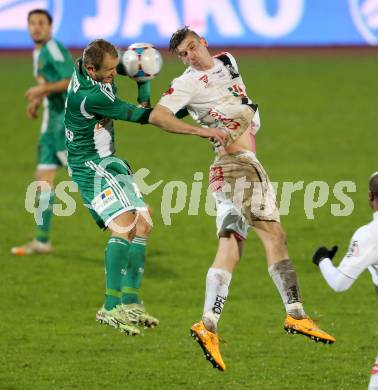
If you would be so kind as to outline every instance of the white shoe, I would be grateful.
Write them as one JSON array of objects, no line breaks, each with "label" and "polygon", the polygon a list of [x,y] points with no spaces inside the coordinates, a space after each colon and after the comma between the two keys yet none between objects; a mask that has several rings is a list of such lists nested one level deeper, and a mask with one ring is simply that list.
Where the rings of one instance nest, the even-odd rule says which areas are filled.
[{"label": "white shoe", "polygon": [[50,242],[41,242],[35,239],[30,242],[22,246],[12,248],[11,251],[12,254],[18,256],[22,256],[36,254],[49,254],[53,252],[53,248]]}]

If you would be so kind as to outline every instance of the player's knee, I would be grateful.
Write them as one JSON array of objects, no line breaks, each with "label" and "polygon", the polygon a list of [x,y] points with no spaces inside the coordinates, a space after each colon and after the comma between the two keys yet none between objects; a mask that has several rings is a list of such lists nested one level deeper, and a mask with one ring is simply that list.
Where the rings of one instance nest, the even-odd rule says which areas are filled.
[{"label": "player's knee", "polygon": [[49,169],[51,170],[43,170],[37,169],[36,174],[36,180],[40,182],[40,189],[41,191],[45,191],[49,190],[53,188],[55,175],[55,170]]},{"label": "player's knee", "polygon": [[130,241],[135,237],[136,233],[136,225],[137,223],[135,214],[127,212],[125,212],[114,219],[110,222],[108,227],[111,232],[113,236],[119,237],[124,239]]},{"label": "player's knee", "polygon": [[151,224],[147,222],[144,218],[139,218],[137,223],[136,226],[136,234],[137,236],[146,237],[150,234],[152,228]]},{"label": "player's knee", "polygon": [[236,238],[233,232],[228,232],[231,233],[227,236],[220,237],[218,248],[215,260],[215,268],[219,265],[227,265],[227,268],[233,268],[239,261],[241,256],[239,243]]},{"label": "player's knee", "polygon": [[111,230],[113,238],[114,237],[119,237],[123,239],[131,242],[134,238],[136,235],[136,229],[135,227],[127,231],[122,231],[122,229],[117,229]]}]

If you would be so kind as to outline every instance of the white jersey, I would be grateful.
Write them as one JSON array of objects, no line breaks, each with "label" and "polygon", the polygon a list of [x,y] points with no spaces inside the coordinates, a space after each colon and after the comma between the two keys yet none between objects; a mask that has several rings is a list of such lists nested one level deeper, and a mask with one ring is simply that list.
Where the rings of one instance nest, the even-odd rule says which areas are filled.
[{"label": "white jersey", "polygon": [[[214,67],[205,71],[201,71],[188,67],[186,71],[179,77],[173,80],[169,89],[160,100],[159,104],[166,107],[175,114],[181,109],[186,108],[191,116],[199,123],[204,126],[215,127],[225,127],[233,133],[239,136],[248,129],[256,133],[260,126],[260,121],[257,107],[247,95],[245,85],[239,73],[235,58],[229,53],[222,53],[214,57]],[[237,127],[241,128],[240,132]],[[233,140],[237,137],[233,136]]]},{"label": "white jersey", "polygon": [[346,255],[339,265],[338,268],[343,274],[353,279],[357,279],[360,274],[366,269],[369,269],[372,275],[373,283],[378,286],[378,210],[373,215],[373,221],[368,224],[361,227],[355,232],[351,240],[349,248]]}]

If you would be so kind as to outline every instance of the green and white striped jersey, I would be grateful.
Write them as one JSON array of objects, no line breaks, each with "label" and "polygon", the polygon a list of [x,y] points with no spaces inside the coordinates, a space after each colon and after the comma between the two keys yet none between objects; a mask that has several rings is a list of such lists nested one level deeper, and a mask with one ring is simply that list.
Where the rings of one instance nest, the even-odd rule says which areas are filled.
[{"label": "green and white striped jersey", "polygon": [[83,162],[109,156],[114,153],[114,136],[113,119],[117,119],[134,122],[142,124],[147,124],[150,113],[153,109],[139,107],[122,100],[116,96],[116,88],[114,84],[97,82],[88,75],[83,66],[80,58],[74,68],[74,72],[68,90],[65,117],[66,144],[68,152],[68,162],[71,167],[75,165],[81,165]]},{"label": "green and white striped jersey", "polygon": [[[73,70],[73,60],[71,55],[67,49],[55,39],[51,39],[39,49],[34,49],[33,54],[33,72],[35,77],[41,76],[45,81],[53,83],[65,79],[71,78]],[[44,98],[43,107],[44,105],[44,122],[52,124],[58,121],[62,122],[63,118],[66,96],[66,92],[59,93],[51,94]],[[42,132],[63,128],[63,124],[60,126],[49,126],[45,129],[42,125]]]}]

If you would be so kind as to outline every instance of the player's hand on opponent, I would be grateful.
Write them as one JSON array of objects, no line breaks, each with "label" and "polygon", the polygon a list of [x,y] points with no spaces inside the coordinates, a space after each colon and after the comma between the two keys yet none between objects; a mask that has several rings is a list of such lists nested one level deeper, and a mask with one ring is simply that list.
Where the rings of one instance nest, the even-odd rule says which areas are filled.
[{"label": "player's hand on opponent", "polygon": [[145,102],[140,102],[138,105],[138,107],[145,108],[150,108],[152,107],[150,101],[143,101]]},{"label": "player's hand on opponent", "polygon": [[223,130],[219,128],[201,128],[201,134],[198,135],[204,138],[209,138],[218,143],[222,145],[226,142],[227,136],[226,132]]},{"label": "player's hand on opponent", "polygon": [[318,248],[314,254],[312,260],[312,261],[315,265],[319,266],[319,264],[323,259],[327,258],[331,260],[333,259],[338,249],[338,246],[334,246],[330,249],[325,248],[327,247],[321,246],[323,247]]}]

